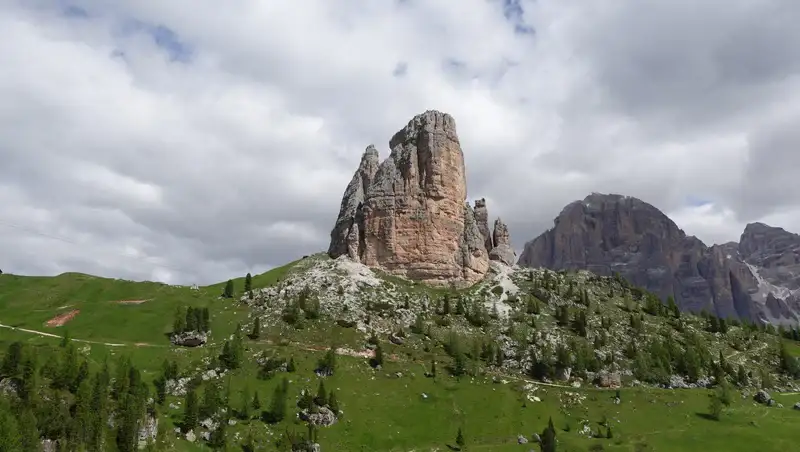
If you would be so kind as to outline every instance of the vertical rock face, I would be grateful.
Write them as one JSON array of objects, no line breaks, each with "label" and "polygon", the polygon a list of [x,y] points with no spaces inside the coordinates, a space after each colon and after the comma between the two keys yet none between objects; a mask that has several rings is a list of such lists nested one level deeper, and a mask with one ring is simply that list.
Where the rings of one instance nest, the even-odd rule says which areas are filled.
[{"label": "vertical rock face", "polygon": [[466,203],[466,181],[464,160],[453,117],[437,111],[428,111],[415,117],[390,139],[391,154],[378,166],[378,155],[373,146],[368,148],[356,173],[345,191],[338,218],[332,231],[329,255],[333,257],[344,255],[372,267],[380,268],[388,272],[434,285],[469,284],[481,279],[488,269],[488,252],[473,210]]},{"label": "vertical rock face", "polygon": [[362,222],[361,209],[366,198],[366,193],[373,181],[379,165],[379,155],[374,145],[369,145],[363,155],[360,164],[344,193],[336,223],[331,233],[331,240],[328,253],[336,256],[346,254],[353,259],[358,259],[362,250],[360,246],[362,231],[360,227]]},{"label": "vertical rock face", "polygon": [[739,243],[734,242],[708,247],[695,237],[686,235],[675,223],[655,207],[638,199],[617,195],[592,194],[581,201],[574,202],[565,207],[554,222],[554,227],[526,244],[518,263],[523,266],[556,269],[584,269],[605,276],[618,272],[634,285],[646,288],[665,299],[672,295],[681,309],[697,312],[706,310],[721,317],[736,317],[782,324],[796,324],[800,318],[800,236],[758,223],[747,225]]},{"label": "vertical rock face", "polygon": [[475,219],[478,225],[478,227],[484,239],[484,246],[487,251],[491,251],[494,246],[493,239],[488,223],[488,212],[485,199],[482,198],[475,201],[474,211],[475,213]]},{"label": "vertical rock face", "polygon": [[510,243],[510,235],[506,224],[498,217],[494,222],[493,239],[494,246],[489,253],[490,260],[495,260],[503,263],[509,266],[514,266],[516,259],[516,254]]}]

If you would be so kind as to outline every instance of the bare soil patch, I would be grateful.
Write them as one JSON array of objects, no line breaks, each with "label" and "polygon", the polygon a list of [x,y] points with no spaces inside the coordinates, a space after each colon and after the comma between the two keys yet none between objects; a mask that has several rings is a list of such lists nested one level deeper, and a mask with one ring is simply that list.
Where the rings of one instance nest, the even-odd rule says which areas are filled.
[{"label": "bare soil patch", "polygon": [[54,317],[46,322],[45,325],[49,327],[57,327],[62,326],[71,320],[79,314],[80,310],[76,309],[63,314],[57,315],[59,316]]},{"label": "bare soil patch", "polygon": [[118,300],[114,301],[114,303],[123,304],[141,304],[146,302],[150,300],[142,299],[144,300]]}]

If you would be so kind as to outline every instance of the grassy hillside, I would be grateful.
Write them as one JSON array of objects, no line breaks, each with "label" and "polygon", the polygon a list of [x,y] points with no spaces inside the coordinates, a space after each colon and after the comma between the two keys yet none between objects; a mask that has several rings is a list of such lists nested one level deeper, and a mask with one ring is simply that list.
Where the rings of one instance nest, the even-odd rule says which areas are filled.
[{"label": "grassy hillside", "polygon": [[[179,306],[212,307],[217,314],[212,328],[230,334],[232,319],[240,317],[247,309],[225,310],[225,305],[242,306],[230,300],[220,298],[225,282],[196,289],[153,282],[136,282],[96,277],[77,273],[67,273],[54,277],[30,277],[4,274],[0,275],[0,324],[57,334],[66,329],[75,337],[88,340],[121,343],[143,343],[155,345],[165,345],[169,343],[166,334],[171,331],[174,315]],[[284,276],[294,262],[253,277],[253,287],[258,288],[268,286]],[[48,321],[60,315],[69,313],[76,310],[80,312],[63,326],[53,327],[47,325]],[[244,285],[244,277],[235,280],[235,286],[241,291]]]},{"label": "grassy hillside", "polygon": [[[540,449],[537,444],[518,445],[519,434],[530,440],[553,420],[559,451],[680,451],[697,449],[735,451],[780,451],[793,449],[800,412],[792,409],[800,394],[774,391],[771,386],[787,388],[797,385],[779,371],[778,336],[754,327],[732,324],[721,333],[708,331],[709,319],[683,315],[678,319],[664,308],[655,315],[648,313],[647,295],[614,278],[597,278],[585,273],[567,274],[504,270],[469,290],[436,290],[338,261],[314,256],[253,277],[254,296],[242,294],[243,279],[236,280],[237,298],[220,299],[225,282],[195,290],[155,283],[136,283],[71,274],[39,279],[0,274],[0,324],[60,335],[67,329],[81,361],[86,361],[93,377],[108,362],[114,372],[121,357],[129,357],[153,398],[164,360],[174,361],[188,386],[195,386],[201,401],[212,385],[228,395],[227,412],[215,415],[222,420],[241,408],[241,393],[259,395],[265,412],[284,377],[288,383],[288,415],[277,424],[258,419],[233,419],[225,434],[229,450],[240,450],[251,434],[259,451],[279,450],[278,440],[287,430],[305,434],[308,426],[296,417],[301,389],[316,393],[320,381],[337,396],[342,413],[335,425],[319,428],[317,441],[323,451],[441,451],[454,449],[457,430],[462,427],[468,450],[502,451]],[[710,388],[662,389],[640,381],[630,344],[641,354],[650,351],[648,345],[670,336],[681,356],[696,339],[711,359],[700,371]],[[62,366],[68,358],[59,338],[0,327],[0,354],[15,342],[23,343],[39,363],[41,393],[77,404],[74,392],[56,388],[48,368]],[[169,394],[163,404],[153,404],[160,421],[156,450],[209,451],[209,440],[188,441],[172,430],[182,425],[187,397]],[[168,342],[174,315],[180,305],[211,308],[211,341],[198,348],[173,347]],[[733,395],[717,421],[710,418],[710,395],[720,392],[710,370],[721,353],[734,369],[741,364],[751,374],[747,385],[737,386],[735,375],[725,375]],[[555,369],[558,348],[566,348],[573,375],[562,381],[552,372],[541,381],[533,378],[531,356],[547,356]],[[214,376],[226,367],[220,358],[226,343],[231,348],[237,322],[248,334],[259,319],[260,337],[243,338],[241,367]],[[333,376],[319,378],[314,371],[326,348],[340,347]],[[760,368],[769,370],[768,388],[779,407],[755,403],[751,396],[761,385]],[[292,372],[278,371],[262,379],[265,357],[293,359],[297,368]],[[615,403],[617,389],[595,387],[592,377],[602,371],[621,375],[620,403]],[[367,359],[348,355],[369,353],[368,340],[377,339],[385,360],[377,369]],[[580,369],[576,357],[585,346],[597,357],[594,370]],[[76,308],[81,312],[63,327],[46,327],[47,320]],[[502,361],[482,358],[477,346],[492,344],[502,350]],[[466,360],[464,375],[450,375],[457,355]],[[585,337],[571,321],[582,313],[587,317]],[[118,450],[115,429],[108,429],[107,450]],[[800,356],[800,345],[787,341],[790,352]],[[140,304],[118,304],[118,300],[148,300]],[[560,322],[560,310],[567,309],[569,323]],[[301,306],[298,317],[287,316],[293,306]],[[437,376],[430,379],[431,362],[437,362]],[[641,320],[641,326],[631,326],[631,316]],[[112,402],[112,408],[124,410],[123,402]],[[122,344],[112,346],[76,340]],[[681,374],[676,366],[666,376]],[[198,436],[208,430],[198,426]],[[460,345],[453,351],[454,336]]]}]

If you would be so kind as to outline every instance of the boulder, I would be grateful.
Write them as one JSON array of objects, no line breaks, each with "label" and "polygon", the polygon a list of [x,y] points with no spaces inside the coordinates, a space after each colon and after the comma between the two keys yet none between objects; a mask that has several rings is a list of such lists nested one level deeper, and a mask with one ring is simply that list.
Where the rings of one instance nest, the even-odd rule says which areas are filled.
[{"label": "boulder", "polygon": [[303,420],[313,425],[320,426],[330,426],[336,423],[337,417],[335,413],[327,407],[317,407],[317,409],[313,411],[306,409],[299,413],[299,417]]},{"label": "boulder", "polygon": [[191,347],[195,347],[200,346],[206,343],[208,339],[207,333],[203,333],[196,331],[188,331],[186,332],[178,333],[174,333],[170,336],[170,340],[172,344],[180,346]]},{"label": "boulder", "polygon": [[772,401],[772,399],[770,395],[766,390],[761,389],[754,395],[753,399],[758,403],[764,404],[768,404],[771,399]]},{"label": "boulder", "polygon": [[613,372],[601,371],[595,376],[594,383],[598,386],[604,388],[621,388],[621,376],[618,372]]}]

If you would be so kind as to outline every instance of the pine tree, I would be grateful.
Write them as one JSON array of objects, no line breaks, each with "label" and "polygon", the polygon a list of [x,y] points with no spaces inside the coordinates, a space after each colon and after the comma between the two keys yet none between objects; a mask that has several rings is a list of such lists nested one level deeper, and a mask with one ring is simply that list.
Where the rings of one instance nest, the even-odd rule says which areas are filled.
[{"label": "pine tree", "polygon": [[747,374],[743,366],[741,364],[738,366],[737,373],[737,383],[741,386],[746,386],[748,383],[748,379]]},{"label": "pine tree", "polygon": [[260,337],[260,317],[256,316],[254,322],[252,331],[250,335],[251,340],[252,339],[259,339]]},{"label": "pine tree", "polygon": [[412,332],[416,334],[423,334],[424,330],[424,321],[422,313],[418,313],[416,316],[415,321],[412,327]]},{"label": "pine tree", "polygon": [[25,452],[32,451],[38,451],[41,447],[39,431],[37,427],[37,419],[32,409],[25,409],[20,416],[18,421],[20,438],[21,451]]},{"label": "pine tree", "polygon": [[460,429],[459,427],[458,432],[456,438],[456,443],[460,450],[464,450],[466,442],[465,441],[461,427]]},{"label": "pine tree", "polygon": [[250,273],[247,273],[245,277],[244,290],[244,291],[248,293],[252,291],[252,277]]},{"label": "pine tree", "polygon": [[569,325],[569,310],[567,306],[560,306],[557,310],[557,321],[558,325],[563,327]]},{"label": "pine tree", "polygon": [[13,414],[9,402],[4,398],[0,398],[0,451],[21,452],[22,439],[17,420]]},{"label": "pine tree", "polygon": [[607,429],[606,438],[608,439],[612,439],[613,437],[612,431],[610,426],[608,426]]},{"label": "pine tree", "polygon": [[314,402],[319,406],[323,406],[327,405],[327,392],[324,385],[324,381],[320,380],[316,397],[314,398]]},{"label": "pine tree", "polygon": [[217,414],[220,409],[222,404],[222,400],[219,392],[219,388],[213,383],[209,382],[209,384],[205,385],[202,404],[199,411],[201,418],[210,418]]},{"label": "pine tree", "polygon": [[556,452],[556,432],[551,418],[550,417],[547,427],[540,436],[541,440],[541,446],[542,452]]},{"label": "pine tree", "polygon": [[262,407],[260,399],[258,393],[257,389],[253,395],[252,401],[251,402],[251,406],[253,410],[257,412],[260,411],[261,407]]},{"label": "pine tree", "polygon": [[335,353],[335,347],[332,346],[326,353],[323,357],[318,364],[318,370],[322,373],[328,375],[333,375],[335,371],[336,356]]},{"label": "pine tree", "polygon": [[92,383],[91,410],[92,416],[90,426],[90,436],[88,444],[90,450],[102,450],[105,443],[106,424],[108,415],[108,402],[110,375],[107,360],[101,371],[94,376]]},{"label": "pine tree", "polygon": [[0,369],[0,376],[10,377],[14,377],[18,375],[21,369],[23,354],[23,343],[16,341],[9,345],[7,352],[3,360],[2,366]]},{"label": "pine tree", "polygon": [[710,395],[709,406],[709,417],[714,420],[720,420],[722,412],[723,404],[720,396],[715,392]]},{"label": "pine tree", "polygon": [[269,421],[273,423],[281,422],[286,416],[287,406],[287,395],[288,380],[284,377],[282,384],[275,388],[269,412]]},{"label": "pine tree", "polygon": [[184,414],[182,425],[183,431],[187,432],[196,428],[198,424],[199,412],[199,406],[196,392],[194,389],[190,389],[186,394]]},{"label": "pine tree", "polygon": [[375,355],[372,359],[371,361],[372,367],[378,368],[377,367],[379,366],[383,366],[384,359],[382,345],[378,344],[375,350]]},{"label": "pine tree", "polygon": [[68,330],[65,330],[62,336],[62,339],[60,343],[60,347],[64,348],[65,347],[72,342]]},{"label": "pine tree", "polygon": [[186,320],[187,314],[186,316],[186,311],[183,307],[179,307],[176,311],[173,323],[173,333],[181,333],[187,330]]},{"label": "pine tree", "polygon": [[296,366],[293,357],[290,357],[290,358],[288,362],[286,370],[291,373],[295,372],[296,370]]},{"label": "pine tree", "polygon": [[210,312],[208,307],[203,307],[202,310],[201,319],[202,317],[202,332],[206,332],[210,331]]},{"label": "pine tree", "polygon": [[229,279],[224,287],[223,293],[222,296],[224,298],[233,298],[234,294],[234,286],[233,281]]},{"label": "pine tree", "polygon": [[219,422],[219,424],[215,430],[211,433],[209,440],[209,446],[213,449],[225,449],[227,441],[227,422]]},{"label": "pine tree", "polygon": [[252,400],[249,393],[249,389],[246,385],[245,387],[240,393],[240,408],[238,412],[240,419],[246,420],[251,418],[251,404]]},{"label": "pine tree", "polygon": [[435,359],[432,359],[431,362],[431,369],[430,371],[431,377],[435,379],[436,377],[437,370],[436,369],[436,363]]},{"label": "pine tree", "polygon": [[459,377],[465,374],[467,369],[467,359],[465,353],[458,351],[453,358],[452,372],[454,376]]},{"label": "pine tree", "polygon": [[328,398],[327,402],[328,406],[332,412],[338,416],[339,410],[339,405],[338,400],[334,391],[332,390],[329,395]]}]

